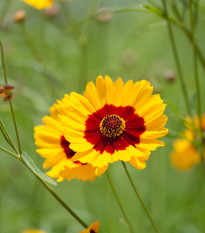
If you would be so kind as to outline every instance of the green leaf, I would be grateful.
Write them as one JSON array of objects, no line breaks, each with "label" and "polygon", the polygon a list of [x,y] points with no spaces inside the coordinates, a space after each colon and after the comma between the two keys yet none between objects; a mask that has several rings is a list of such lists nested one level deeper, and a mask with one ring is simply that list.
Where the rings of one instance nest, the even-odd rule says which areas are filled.
[{"label": "green leaf", "polygon": [[5,127],[1,119],[0,120],[0,131],[2,132],[2,136],[3,135],[5,139],[8,143],[14,150],[18,155],[18,152],[11,138],[8,133],[8,132]]},{"label": "green leaf", "polygon": [[31,158],[26,152],[22,152],[21,157],[24,162],[31,171],[42,180],[44,180],[44,181],[53,185],[57,185],[57,183],[51,178],[46,175],[42,172],[40,170],[35,164],[33,160]]}]

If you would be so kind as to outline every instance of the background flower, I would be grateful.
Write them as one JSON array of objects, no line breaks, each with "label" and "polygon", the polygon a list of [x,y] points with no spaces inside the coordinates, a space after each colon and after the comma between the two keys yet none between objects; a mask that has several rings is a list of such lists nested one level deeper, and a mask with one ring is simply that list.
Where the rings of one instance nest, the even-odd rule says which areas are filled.
[{"label": "background flower", "polygon": [[47,233],[45,231],[33,229],[29,229],[22,232],[23,233]]},{"label": "background flower", "polygon": [[54,1],[55,0],[22,0],[29,5],[30,5],[40,10],[42,9],[51,7]]},{"label": "background flower", "polygon": [[[195,165],[201,162],[201,157],[196,146],[196,140],[200,140],[199,135],[199,121],[198,117],[195,117],[193,122],[190,118],[187,118],[187,121],[185,125],[186,125],[187,129],[182,135],[183,139],[180,139],[174,142],[173,146],[174,150],[171,154],[170,159],[171,157],[171,162],[174,167],[180,170],[186,170],[190,169]],[[205,132],[205,115],[203,115],[202,118],[202,128],[203,132],[201,133]],[[203,146],[204,156],[205,158],[205,146]]]},{"label": "background flower", "polygon": [[85,230],[84,230],[79,233],[98,233],[99,231],[99,222],[98,221],[94,222],[94,223],[90,225],[90,227]]},{"label": "background flower", "polygon": [[[21,0],[23,1],[27,4],[34,7],[39,10],[40,10],[51,7],[53,5],[54,1],[55,0]],[[65,0],[68,1],[73,1],[71,0]]]},{"label": "background flower", "polygon": [[187,170],[193,167],[193,166],[201,161],[200,156],[197,150],[193,145],[192,143],[185,139],[181,139],[174,142],[174,150],[171,154],[171,159],[172,165],[176,168],[180,170]]}]

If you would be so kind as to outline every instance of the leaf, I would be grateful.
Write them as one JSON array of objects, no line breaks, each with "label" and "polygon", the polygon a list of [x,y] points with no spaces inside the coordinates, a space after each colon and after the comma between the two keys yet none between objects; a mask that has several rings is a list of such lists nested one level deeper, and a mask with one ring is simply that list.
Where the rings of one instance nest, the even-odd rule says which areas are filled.
[{"label": "leaf", "polygon": [[2,133],[2,135],[3,135],[5,139],[8,143],[14,150],[18,155],[18,152],[11,138],[8,133],[8,132],[5,127],[1,119],[0,120],[0,129]]},{"label": "leaf", "polygon": [[40,170],[36,165],[29,155],[25,152],[22,152],[21,157],[22,159],[30,170],[38,177],[42,180],[44,180],[44,181],[53,185],[57,185],[57,183],[51,178],[46,175],[41,171]]}]

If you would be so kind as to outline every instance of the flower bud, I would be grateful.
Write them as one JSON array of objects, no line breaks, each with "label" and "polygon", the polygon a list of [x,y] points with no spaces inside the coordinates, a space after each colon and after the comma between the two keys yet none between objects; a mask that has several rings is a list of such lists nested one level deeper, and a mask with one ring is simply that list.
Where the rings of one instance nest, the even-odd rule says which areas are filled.
[{"label": "flower bud", "polygon": [[16,22],[20,22],[24,21],[24,20],[26,17],[26,12],[24,10],[20,10],[16,12],[15,13],[13,16],[14,21]]}]

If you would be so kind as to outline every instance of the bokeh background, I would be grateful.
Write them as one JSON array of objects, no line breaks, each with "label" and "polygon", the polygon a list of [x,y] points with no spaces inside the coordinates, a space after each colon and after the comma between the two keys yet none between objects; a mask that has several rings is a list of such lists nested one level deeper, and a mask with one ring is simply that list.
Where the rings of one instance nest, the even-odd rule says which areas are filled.
[{"label": "bokeh background", "polygon": [[[54,11],[45,10],[39,11],[18,0],[0,0],[0,38],[4,46],[6,67],[9,83],[15,86],[13,102],[23,151],[28,153],[42,170],[43,159],[36,153],[33,135],[33,127],[40,124],[43,116],[49,114],[49,107],[58,99],[63,98],[64,94],[74,91],[82,93],[85,88],[87,81],[94,81],[98,75],[108,75],[114,80],[118,77],[122,78],[125,82],[130,79],[137,81],[143,79],[149,80],[154,87],[154,92],[160,94],[167,104],[166,113],[168,117],[167,126],[170,134],[163,139],[167,146],[158,149],[152,153],[145,170],[137,170],[128,163],[128,168],[136,186],[152,216],[162,232],[171,233],[205,233],[205,182],[200,165],[196,166],[191,170],[184,172],[178,171],[171,166],[169,156],[172,149],[172,143],[185,128],[173,109],[178,109],[182,117],[186,117],[187,114],[171,48],[170,41],[165,21],[154,13],[138,11],[115,13],[99,17],[92,17],[96,11],[110,9],[130,9],[141,4],[150,4],[146,1],[126,0],[76,0],[60,3],[56,0]],[[19,233],[28,228],[35,228],[42,229],[49,233],[74,233],[84,229],[62,208],[28,170],[18,161],[4,153],[0,151],[0,233]],[[59,183],[55,190],[69,206],[77,212],[88,224],[99,219],[101,233],[123,233],[128,232],[126,225],[108,182],[106,174],[92,182],[83,182],[78,180],[66,181]],[[109,172],[125,209],[136,232],[146,233],[154,231],[143,210],[135,196],[120,162],[109,165]],[[196,89],[194,80],[192,46],[180,29],[174,27],[174,32],[190,99],[194,111],[196,104]],[[205,38],[204,25],[205,1],[201,0],[199,4],[198,21],[196,33],[197,42],[203,55],[205,52],[204,42]],[[0,117],[15,141],[15,134],[8,102],[0,101]],[[171,0],[177,2],[179,9],[184,15],[185,23],[189,26],[187,1],[179,1]],[[205,98],[205,86],[204,71],[201,67],[199,71],[202,103]],[[14,22],[13,14],[19,10],[26,10],[26,17],[23,23]],[[0,135],[0,145],[7,148],[2,135]],[[1,73],[0,78],[0,84],[5,83]],[[161,1],[154,1],[161,8]]]}]

